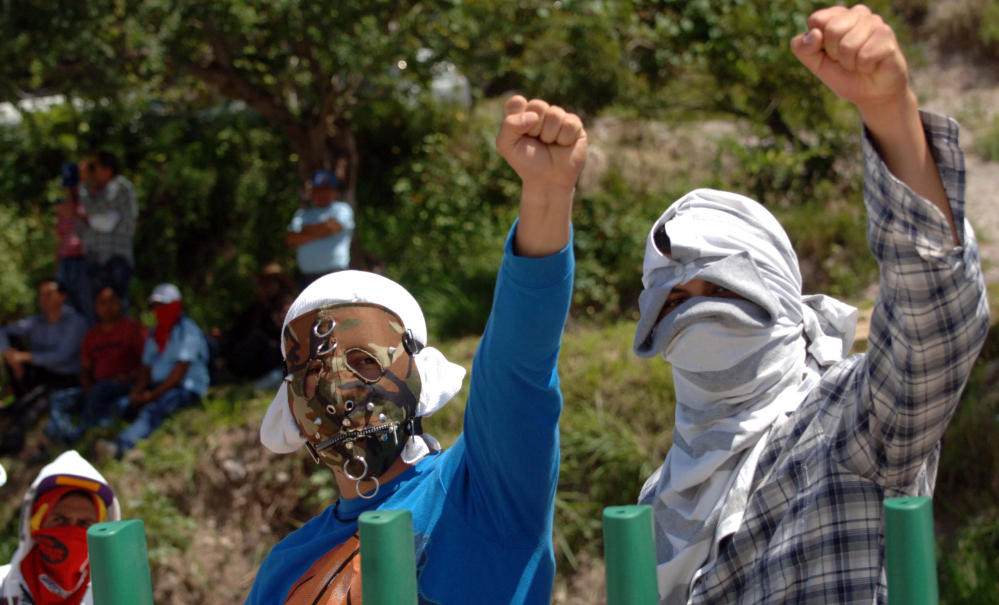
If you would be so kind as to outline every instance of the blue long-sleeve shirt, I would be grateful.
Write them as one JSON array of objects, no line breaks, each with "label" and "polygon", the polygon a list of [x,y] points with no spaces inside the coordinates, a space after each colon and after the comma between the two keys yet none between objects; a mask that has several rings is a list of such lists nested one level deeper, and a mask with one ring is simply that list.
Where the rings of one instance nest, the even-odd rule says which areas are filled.
[{"label": "blue long-sleeve shirt", "polygon": [[474,359],[463,433],[452,448],[428,457],[379,490],[374,500],[341,500],[335,513],[333,505],[275,546],[261,566],[246,604],[259,605],[312,602],[300,587],[306,578],[329,573],[319,559],[333,557],[337,562],[327,565],[342,575],[356,555],[356,518],[365,510],[409,509],[413,515],[420,603],[549,604],[555,569],[552,536],[554,501],[560,457],[558,423],[562,405],[556,362],[570,302],[574,261],[570,245],[557,254],[541,259],[518,258],[512,250],[513,227],[498,277],[491,317]]},{"label": "blue long-sleeve shirt", "polygon": [[79,372],[79,357],[82,340],[87,328],[86,321],[71,307],[64,305],[56,323],[50,323],[41,312],[0,328],[0,352],[10,348],[10,337],[27,340],[32,357],[32,364],[58,374],[75,375]]}]

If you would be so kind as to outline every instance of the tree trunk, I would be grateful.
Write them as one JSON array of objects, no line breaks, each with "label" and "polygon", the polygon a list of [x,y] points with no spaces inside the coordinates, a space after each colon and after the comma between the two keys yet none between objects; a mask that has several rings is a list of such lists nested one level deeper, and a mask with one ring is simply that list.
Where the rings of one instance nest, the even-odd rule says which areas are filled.
[{"label": "tree trunk", "polygon": [[320,124],[313,125],[299,132],[290,133],[292,150],[298,155],[297,171],[302,186],[299,191],[303,204],[308,202],[309,183],[315,170],[332,170],[340,182],[341,199],[354,206],[356,205],[356,181],[359,164],[359,157],[356,145],[356,138],[349,124],[345,121],[340,121],[335,128],[327,128]]}]

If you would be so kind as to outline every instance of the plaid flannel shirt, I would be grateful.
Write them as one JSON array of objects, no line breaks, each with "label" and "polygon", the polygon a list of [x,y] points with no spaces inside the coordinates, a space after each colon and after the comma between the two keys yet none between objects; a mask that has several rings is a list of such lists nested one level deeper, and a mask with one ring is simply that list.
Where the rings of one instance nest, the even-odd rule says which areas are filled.
[{"label": "plaid flannel shirt", "polygon": [[134,267],[133,248],[133,240],[138,217],[138,208],[134,186],[123,176],[117,175],[96,196],[90,196],[85,187],[81,187],[81,201],[86,212],[90,217],[115,212],[118,218],[113,229],[109,232],[103,232],[91,226],[84,220],[80,226],[80,236],[83,242],[85,256],[89,262],[104,266],[112,257],[119,256],[125,258]]},{"label": "plaid flannel shirt", "polygon": [[945,186],[962,246],[953,246],[950,226],[940,211],[890,174],[865,132],[863,150],[869,246],[879,262],[881,287],[872,319],[867,352],[834,365],[766,447],[758,465],[744,521],[704,576],[692,588],[689,604],[836,603],[887,603],[884,557],[883,500],[888,497],[932,495],[942,435],[956,407],[988,329],[989,315],[974,235],[964,216],[965,172],[956,123],[944,117],[922,113],[924,129]]}]

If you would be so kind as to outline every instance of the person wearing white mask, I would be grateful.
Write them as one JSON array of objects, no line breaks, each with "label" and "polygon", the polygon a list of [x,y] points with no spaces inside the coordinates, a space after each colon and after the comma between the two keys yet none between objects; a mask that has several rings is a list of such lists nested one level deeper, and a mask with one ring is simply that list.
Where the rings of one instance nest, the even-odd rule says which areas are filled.
[{"label": "person wearing white mask", "polygon": [[857,321],[856,309],[825,296],[802,296],[798,263],[790,241],[775,218],[757,202],[732,193],[703,189],[691,192],[673,204],[653,225],[647,241],[635,352],[646,359],[660,355],[672,364],[677,403],[673,443],[661,468],[646,483],[638,500],[654,508],[660,602],[665,605],[723,603],[884,603],[888,599],[883,554],[883,501],[886,497],[932,495],[942,436],[988,330],[989,314],[973,231],[964,216],[964,165],[956,122],[919,110],[908,82],[906,63],[891,28],[865,6],[825,8],[809,16],[807,34],[796,36],[790,46],[800,61],[837,94],[856,105],[864,122],[863,151],[869,246],[880,264],[880,287],[865,354],[849,357]]},{"label": "person wearing white mask", "polygon": [[332,469],[340,492],[339,500],[275,546],[262,564],[246,602],[250,605],[320,603],[331,605],[361,602],[357,519],[362,512],[379,509],[412,510],[420,603],[540,604],[550,602],[555,569],[552,530],[559,461],[558,421],[562,402],[556,369],[560,340],[570,304],[573,270],[570,212],[575,184],[586,158],[586,137],[580,118],[548,103],[516,96],[506,102],[506,117],[496,142],[497,149],[523,180],[520,215],[508,238],[497,281],[492,312],[473,363],[463,433],[447,451],[422,429],[422,420],[447,403],[460,390],[465,370],[428,345],[426,326],[419,304],[403,287],[384,277],[359,271],[345,271],[320,277],[300,294],[287,313],[281,337],[287,375],[261,426],[261,442],[275,453],[290,453],[304,446],[314,461]]}]

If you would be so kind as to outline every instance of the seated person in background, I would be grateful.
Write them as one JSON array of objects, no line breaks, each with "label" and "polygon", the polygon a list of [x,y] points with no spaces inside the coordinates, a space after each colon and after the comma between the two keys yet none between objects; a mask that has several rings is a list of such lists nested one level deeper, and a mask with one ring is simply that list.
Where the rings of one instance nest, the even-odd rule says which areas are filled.
[{"label": "seated person in background", "polygon": [[349,265],[351,241],[354,227],[354,214],[351,205],[339,200],[338,179],[332,172],[324,170],[315,171],[312,181],[312,205],[295,213],[287,229],[286,244],[296,249],[296,258],[301,276],[299,285],[302,290],[316,279],[330,272],[347,269]]},{"label": "seated person in background", "polygon": [[[89,427],[105,424],[113,414],[115,401],[129,393],[139,374],[147,330],[136,320],[123,316],[121,298],[111,285],[106,285],[97,289],[94,304],[99,322],[84,335],[80,356],[80,386],[56,392],[51,397],[51,411],[46,433],[53,441],[70,444],[78,440]],[[74,427],[72,417],[83,405],[81,426]]]},{"label": "seated person in background", "polygon": [[81,208],[79,192],[80,182],[78,167],[75,163],[68,163],[62,166],[62,185],[67,197],[58,201],[56,205],[56,254],[57,268],[56,279],[66,287],[68,294],[68,303],[72,306],[86,319],[91,315],[89,282],[87,264],[84,257],[82,241],[78,234],[78,225],[81,220]]},{"label": "seated person in background", "polygon": [[9,564],[0,566],[0,605],[93,605],[86,534],[88,528],[95,523],[121,520],[120,507],[112,489],[102,475],[75,451],[68,451],[43,468],[23,498],[21,512],[19,544]]},{"label": "seated person in background", "polygon": [[339,500],[274,547],[262,564],[247,600],[248,605],[348,604],[361,602],[357,519],[362,512],[380,509],[411,509],[421,603],[497,605],[549,604],[555,571],[552,537],[555,493],[560,459],[558,421],[563,403],[556,371],[560,342],[570,303],[574,267],[570,219],[574,187],[586,157],[586,139],[580,119],[557,107],[515,96],[506,103],[506,119],[495,145],[523,181],[519,220],[510,231],[498,276],[492,312],[474,360],[462,436],[447,450],[422,430],[422,419],[447,403],[461,388],[464,370],[427,345],[426,323],[418,303],[401,285],[369,272],[345,271],[322,277],[301,293],[286,316],[283,339],[288,376],[273,401],[261,427],[261,442],[276,453],[289,453],[305,446],[315,461],[332,469],[340,492]]},{"label": "seated person in background", "polygon": [[242,379],[257,379],[276,369],[280,372],[276,381],[270,388],[276,388],[284,374],[280,337],[283,319],[293,299],[293,283],[279,264],[271,263],[265,267],[257,279],[257,287],[254,300],[233,321],[229,330],[224,332],[217,328],[212,330],[212,334],[219,342],[224,366],[235,376]]},{"label": "seated person in background", "polygon": [[64,287],[53,279],[41,282],[38,291],[40,313],[0,328],[0,346],[16,399],[12,405],[0,409],[0,413],[9,419],[10,423],[0,445],[0,452],[18,452],[23,446],[25,433],[48,407],[48,394],[55,390],[76,386],[79,369],[79,348],[87,327],[84,318],[66,303],[67,294]]},{"label": "seated person in background", "polygon": [[101,456],[119,458],[158,428],[171,415],[177,411],[197,404],[206,393],[209,385],[208,347],[204,334],[197,324],[182,312],[181,292],[174,284],[159,284],[148,300],[158,321],[146,340],[138,378],[130,394],[118,399],[114,406],[117,413],[127,417],[130,411],[138,413],[137,418],[113,441],[100,441],[97,445]]},{"label": "seated person in background", "polygon": [[883,500],[889,497],[932,495],[942,438],[989,328],[988,304],[973,231],[965,219],[964,162],[955,122],[920,110],[908,83],[906,63],[892,29],[863,5],[823,9],[808,17],[808,32],[791,40],[792,51],[827,87],[856,106],[864,122],[862,143],[868,243],[880,266],[880,288],[871,321],[867,353],[848,357],[855,334],[857,309],[825,296],[803,296],[798,258],[781,225],[762,205],[740,195],[705,189],[693,191],[669,207],[648,234],[635,352],[642,357],[662,356],[672,367],[677,402],[672,446],[662,467],[646,482],[639,501],[654,508],[660,602],[665,605],[732,603],[884,603],[889,600],[885,570]]}]

